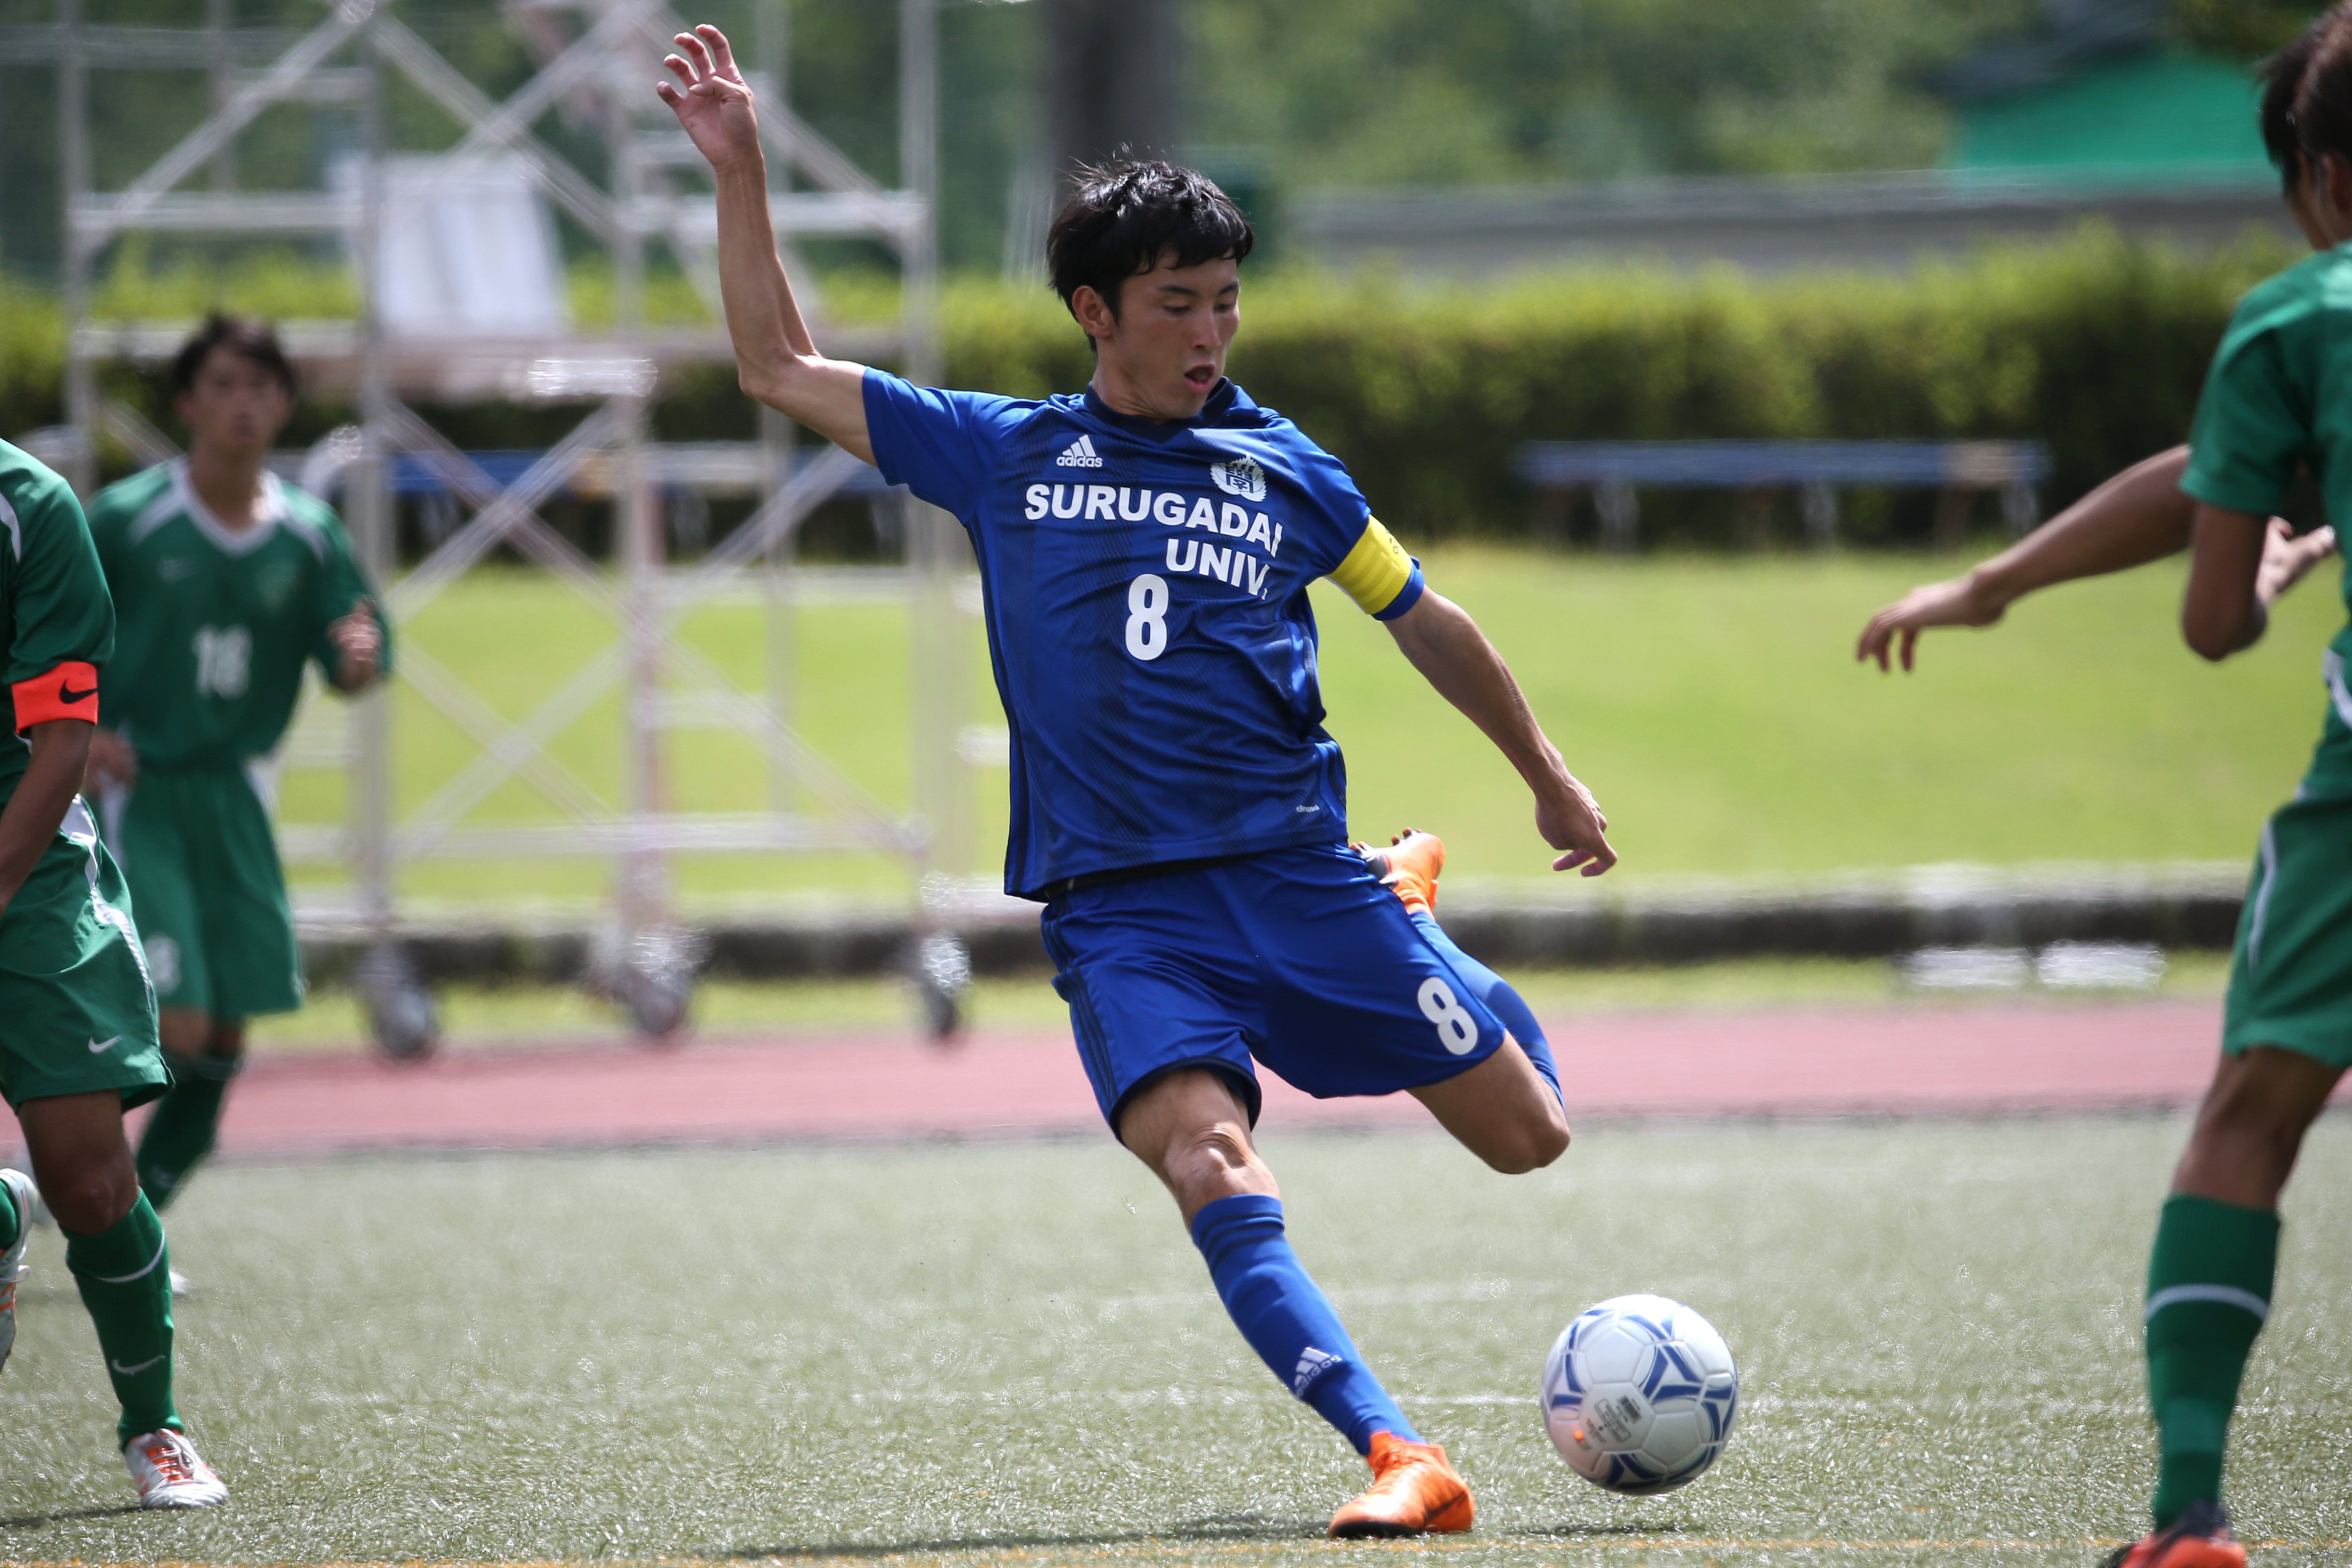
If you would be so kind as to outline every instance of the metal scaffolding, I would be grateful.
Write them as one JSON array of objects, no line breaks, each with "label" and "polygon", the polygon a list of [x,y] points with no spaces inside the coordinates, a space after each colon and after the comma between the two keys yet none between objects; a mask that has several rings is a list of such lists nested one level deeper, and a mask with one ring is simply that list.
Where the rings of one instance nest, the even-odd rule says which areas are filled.
[{"label": "metal scaffolding", "polygon": [[[732,360],[722,331],[648,327],[644,295],[648,246],[665,244],[717,314],[716,215],[699,156],[650,89],[682,21],[660,0],[504,0],[503,15],[534,56],[535,74],[495,100],[398,18],[398,0],[332,0],[315,26],[299,35],[232,27],[226,0],[209,0],[204,28],[89,26],[77,0],[59,0],[50,51],[59,66],[68,353],[63,468],[87,496],[101,434],[152,462],[171,448],[133,410],[100,395],[102,363],[168,358],[187,323],[99,323],[89,314],[94,267],[127,235],[340,237],[361,284],[356,323],[288,323],[288,350],[315,374],[354,390],[360,423],[313,450],[304,473],[320,491],[339,486],[356,545],[401,623],[501,547],[539,564],[610,621],[614,639],[530,713],[512,721],[409,637],[399,650],[402,679],[477,748],[462,769],[405,813],[395,797],[393,705],[381,689],[354,701],[344,734],[309,712],[301,756],[348,769],[351,809],[344,827],[285,833],[288,859],[349,865],[357,903],[305,918],[355,925],[371,945],[360,976],[379,1044],[403,1056],[429,1048],[436,1023],[400,946],[399,875],[431,858],[610,857],[616,895],[601,982],[649,1036],[668,1034],[684,1020],[696,954],[673,912],[670,860],[695,852],[873,850],[901,859],[925,889],[968,871],[972,851],[971,761],[962,702],[971,683],[969,553],[951,518],[879,486],[870,468],[835,448],[795,452],[788,421],[763,410],[759,442],[660,445],[648,438],[648,406],[666,370]],[[937,0],[899,0],[899,167],[895,189],[870,177],[791,111],[784,0],[759,0],[751,58],[780,241],[850,236],[881,242],[901,266],[901,316],[888,327],[826,331],[835,351],[895,360],[918,381],[937,379]],[[801,523],[825,500],[863,491],[896,512],[907,555],[882,585],[911,606],[914,801],[905,813],[879,802],[808,744],[793,722],[792,608],[802,596],[793,545]],[[610,253],[618,306],[610,330],[438,331],[386,309],[388,217],[479,174],[485,159],[501,160]],[[120,190],[93,189],[88,104],[92,72],[124,66],[205,70],[212,108],[169,152]],[[326,190],[255,191],[237,186],[236,136],[272,105],[341,104],[360,123],[359,151]],[[499,479],[435,430],[409,405],[420,394],[439,399],[582,403],[586,416],[520,474]],[[770,775],[765,809],[721,816],[674,810],[666,785],[667,737],[685,729],[721,729],[753,740]],[[680,634],[692,609],[750,588],[765,606],[769,653],[763,690],[747,690]],[[617,688],[624,715],[623,798],[608,802],[553,754],[555,736]],[[395,470],[425,474],[470,513],[396,582]],[[671,563],[660,494],[756,496],[752,516],[698,562]],[[912,971],[934,1031],[951,1031],[966,964],[921,896]],[[387,146],[385,89],[396,77],[440,108],[462,131],[456,143],[423,160]],[[609,494],[614,511],[614,567],[598,567],[539,514],[564,487]],[[609,176],[593,181],[532,129],[555,110],[602,129]],[[526,784],[557,813],[545,824],[470,823],[470,814],[509,779]]]}]

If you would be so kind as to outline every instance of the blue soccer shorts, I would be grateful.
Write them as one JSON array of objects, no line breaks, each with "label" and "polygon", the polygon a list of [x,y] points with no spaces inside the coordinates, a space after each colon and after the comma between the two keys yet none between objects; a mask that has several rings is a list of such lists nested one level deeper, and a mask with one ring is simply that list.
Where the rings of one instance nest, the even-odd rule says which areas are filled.
[{"label": "blue soccer shorts", "polygon": [[1104,1117],[1116,1133],[1124,1103],[1139,1089],[1175,1068],[1202,1068],[1222,1072],[1244,1099],[1254,1125],[1262,1105],[1254,1062],[1316,1098],[1383,1095],[1445,1080],[1487,1058],[1505,1041],[1505,1027],[1355,852],[1337,845],[1285,848],[1202,867],[1153,873],[1085,887],[1049,904],[1041,921],[1045,942],[1057,968],[1055,988],[1069,1005],[1076,1044]]}]

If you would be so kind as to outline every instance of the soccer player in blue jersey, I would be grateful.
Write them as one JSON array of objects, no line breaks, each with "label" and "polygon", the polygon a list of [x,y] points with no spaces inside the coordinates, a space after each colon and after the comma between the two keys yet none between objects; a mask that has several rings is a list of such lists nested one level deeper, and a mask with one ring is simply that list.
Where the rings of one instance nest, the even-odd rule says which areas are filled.
[{"label": "soccer player in blue jersey", "polygon": [[1374,1483],[1332,1519],[1333,1535],[1400,1535],[1470,1527],[1469,1489],[1381,1388],[1286,1241],[1276,1182],[1251,1142],[1259,1100],[1253,1058],[1318,1097],[1412,1091],[1454,1136],[1498,1170],[1525,1173],[1556,1160],[1570,1134],[1540,1042],[1512,1037],[1457,965],[1345,842],[1343,763],[1322,721],[1308,584],[1328,575],[1388,627],[1404,654],[1521,772],[1555,868],[1600,874],[1615,862],[1601,814],[1538,725],[1502,661],[1466,614],[1424,585],[1420,568],[1374,519],[1341,464],[1223,375],[1252,232],[1237,208],[1199,174],[1155,161],[1086,172],[1048,236],[1053,283],[1097,353],[1087,392],[1033,401],[931,389],[816,353],[776,253],[752,98],[718,28],[680,36],[661,93],[716,173],[723,300],[744,388],[960,518],[980,561],[993,668],[1012,731],[1007,891],[1046,903],[1041,925],[1085,1066],[1110,1129],[1171,1190],[1238,1330],[1284,1384],[1343,1433],[1374,1469]]}]

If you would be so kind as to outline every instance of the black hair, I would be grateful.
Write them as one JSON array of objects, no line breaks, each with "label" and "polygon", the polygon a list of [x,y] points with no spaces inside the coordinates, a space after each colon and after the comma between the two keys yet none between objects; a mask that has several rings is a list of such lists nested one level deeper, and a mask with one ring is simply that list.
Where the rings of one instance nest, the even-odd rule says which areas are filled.
[{"label": "black hair", "polygon": [[290,397],[298,392],[297,374],[268,323],[216,311],[210,312],[201,326],[180,349],[172,364],[170,384],[173,398],[191,390],[208,355],[216,348],[224,348],[258,365],[278,380]]},{"label": "black hair", "polygon": [[2352,0],[2339,0],[2305,34],[2312,50],[2294,95],[2293,117],[2301,158],[2312,161],[2331,153],[2352,162]]},{"label": "black hair", "polygon": [[1160,160],[1117,160],[1099,165],[1081,165],[1073,174],[1074,192],[1055,217],[1048,232],[1046,251],[1051,285],[1067,307],[1080,287],[1093,287],[1116,314],[1124,280],[1156,268],[1170,252],[1178,268],[1227,257],[1238,262],[1247,258],[1255,237],[1245,216],[1214,183],[1196,171]]},{"label": "black hair", "polygon": [[2291,194],[2298,182],[2303,159],[2295,112],[2296,97],[2320,41],[2321,26],[2315,23],[2293,42],[2260,64],[2254,73],[2263,89],[2259,117],[2260,132],[2269,160],[2279,169],[2284,188]]}]

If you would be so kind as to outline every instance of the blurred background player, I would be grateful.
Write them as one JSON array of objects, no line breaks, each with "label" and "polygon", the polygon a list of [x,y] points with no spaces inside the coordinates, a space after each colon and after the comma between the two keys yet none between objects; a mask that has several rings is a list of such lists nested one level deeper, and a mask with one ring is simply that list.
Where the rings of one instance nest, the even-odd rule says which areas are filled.
[{"label": "blurred background player", "polygon": [[183,348],[171,367],[174,408],[190,434],[187,456],[107,488],[93,502],[89,524],[120,621],[116,657],[103,673],[106,722],[92,741],[91,760],[105,834],[131,887],[160,1006],[162,1041],[175,1079],[139,1142],[139,1182],[157,1208],[165,1207],[214,1142],[226,1088],[241,1066],[247,1018],[299,1008],[304,985],[283,873],[272,829],[273,762],[313,660],[335,689],[354,694],[378,679],[387,665],[387,639],[366,578],[331,508],[272,475],[268,458],[294,405],[294,371],[268,326],[214,314]]},{"label": "blurred background player", "polygon": [[[2344,674],[2352,627],[2338,633],[2322,662],[2327,702],[2319,746],[2294,799],[2265,824],[2242,915],[2225,1007],[2221,1056],[2158,1219],[2144,1304],[2149,1394],[2161,1444],[2150,1534],[2115,1553],[2109,1568],[2243,1568],[2221,1496],[2227,1433],[2249,1353],[2271,1307],[2280,1226],[2276,1205],[2307,1131],[2352,1059],[2352,697]],[[1874,616],[1856,652],[1885,666],[1893,639],[1907,669],[1923,626],[1991,624],[2009,602],[2038,586],[2133,565],[2187,546],[2194,551],[2181,629],[2195,652],[2216,662],[2259,641],[2275,599],[2336,546],[2331,527],[2298,538],[2274,512],[2301,468],[2319,475],[2329,516],[2352,515],[2352,5],[2338,5],[2264,68],[2263,135],[2285,183],[2287,205],[2317,254],[2254,289],[2239,306],[2209,373],[2189,444],[2122,474],[2033,536],[1960,580],[1920,589]]]},{"label": "blurred background player", "polygon": [[[138,1180],[123,1128],[123,1112],[163,1093],[171,1080],[157,1047],[154,1005],[121,879],[79,794],[99,710],[99,672],[114,648],[114,616],[81,510],[66,481],[12,446],[0,442],[0,627],[4,627],[13,742],[0,750],[0,1089],[17,1116],[39,1186],[66,1240],[66,1263],[92,1321],[121,1411],[116,1437],[145,1508],[207,1506],[224,1500],[227,1491],[184,1436],[173,1395],[173,1326],[164,1229]],[[38,1194],[24,1173],[0,1170],[0,1367],[5,1367],[16,1339],[16,1297]]]},{"label": "blurred background player", "polygon": [[1052,280],[1097,356],[1088,392],[1034,402],[929,389],[816,353],[778,258],[751,95],[718,28],[681,36],[662,94],[717,174],[720,275],[742,386],[960,518],[979,556],[995,674],[1011,723],[1013,810],[1006,890],[1047,903],[1042,928],[1105,1121],[1169,1188],[1238,1330],[1279,1379],[1344,1434],[1375,1470],[1372,1487],[1333,1516],[1332,1535],[1392,1535],[1469,1529],[1473,1499],[1440,1447],[1423,1441],[1370,1370],[1287,1241],[1277,1185],[1251,1140],[1259,1100],[1254,1057],[1319,1097],[1412,1090],[1454,1135],[1499,1170],[1527,1172],[1557,1159],[1570,1138],[1557,1092],[1435,946],[1345,843],[1339,751],[1321,727],[1307,584],[1327,574],[1387,626],[1414,667],[1493,740],[1528,781],[1555,868],[1601,872],[1615,861],[1600,812],[1537,724],[1502,661],[1465,614],[1426,587],[1336,460],[1223,377],[1251,228],[1224,194],[1194,172],[1150,161],[1082,171],[1047,239]]}]

